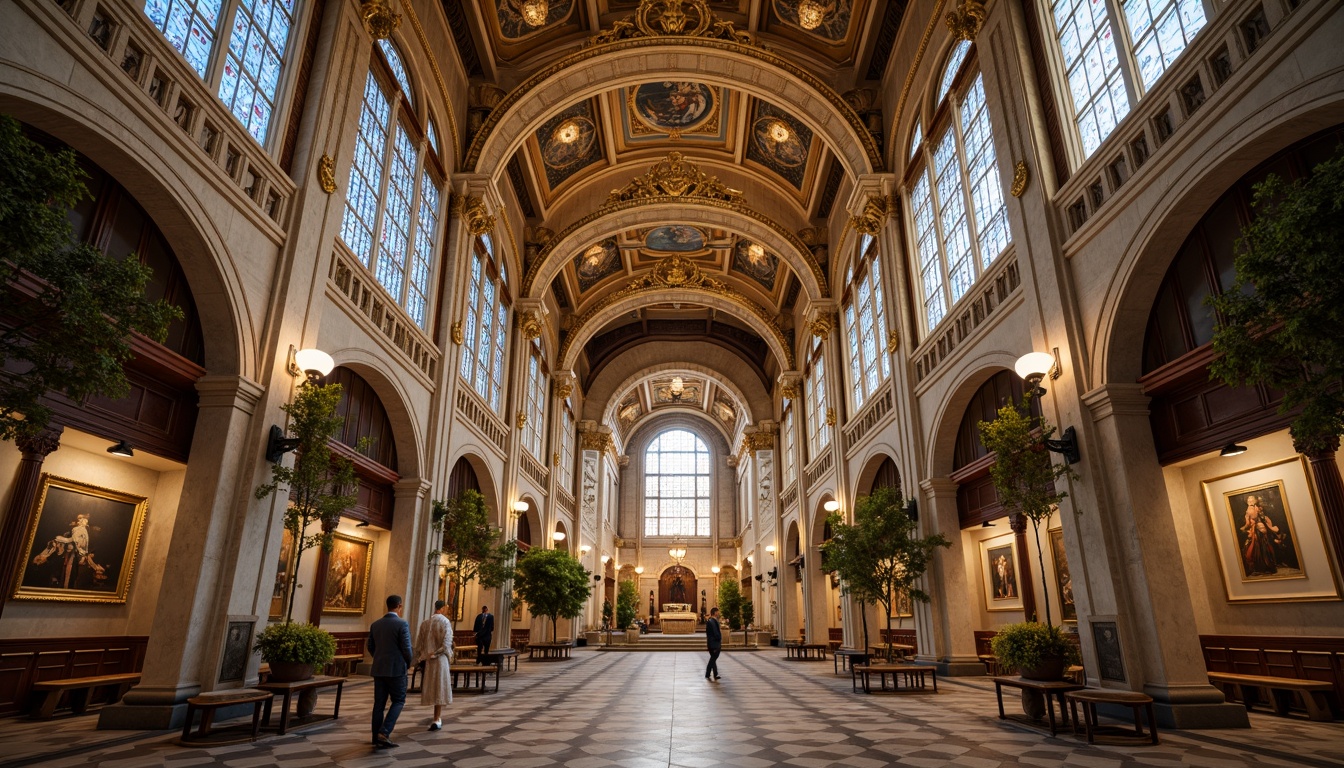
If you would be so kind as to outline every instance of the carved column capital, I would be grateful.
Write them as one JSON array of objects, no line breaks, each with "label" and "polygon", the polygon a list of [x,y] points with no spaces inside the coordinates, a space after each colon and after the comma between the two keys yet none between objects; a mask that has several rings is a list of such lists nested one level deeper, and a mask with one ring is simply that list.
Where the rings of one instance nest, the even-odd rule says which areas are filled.
[{"label": "carved column capital", "polygon": [[564,370],[562,371],[556,371],[553,375],[554,389],[556,397],[562,400],[572,396],[577,377],[573,371]]},{"label": "carved column capital", "polygon": [[812,335],[823,340],[827,338],[836,325],[836,313],[837,307],[834,301],[813,301],[807,310],[806,319],[807,328]]},{"label": "carved column capital", "polygon": [[780,386],[781,395],[784,399],[795,400],[801,397],[803,376],[801,371],[784,371],[778,376],[777,381]]},{"label": "carved column capital", "polygon": [[63,427],[58,425],[52,425],[32,435],[24,435],[15,437],[15,443],[25,459],[40,461],[60,447],[60,438],[63,433]]}]

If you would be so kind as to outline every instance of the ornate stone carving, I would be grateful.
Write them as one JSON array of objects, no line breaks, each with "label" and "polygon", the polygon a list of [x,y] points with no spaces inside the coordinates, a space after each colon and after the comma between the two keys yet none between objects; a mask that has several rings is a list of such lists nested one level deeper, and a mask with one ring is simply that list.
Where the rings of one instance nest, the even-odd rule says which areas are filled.
[{"label": "ornate stone carving", "polygon": [[560,466],[561,456],[558,451],[553,453],[553,466],[558,468]]},{"label": "ornate stone carving", "polygon": [[615,22],[611,29],[603,31],[587,40],[586,47],[601,45],[634,38],[670,36],[695,37],[724,40],[745,45],[754,45],[752,34],[736,30],[733,23],[719,20],[714,12],[708,8],[706,0],[642,0],[633,16]]},{"label": "ornate stone carving", "polygon": [[834,407],[829,407],[826,411],[826,424],[829,426],[835,426],[837,422],[837,415]]},{"label": "ornate stone carving", "polygon": [[655,197],[692,197],[705,198],[732,203],[744,202],[741,191],[729,188],[715,177],[704,173],[696,163],[685,159],[682,153],[674,151],[650,168],[643,176],[637,177],[622,188],[610,191],[606,205],[632,200]]},{"label": "ornate stone carving", "polygon": [[452,323],[450,332],[453,343],[460,345],[464,343],[464,329],[462,321],[459,320]]},{"label": "ornate stone carving", "polygon": [[1012,182],[1010,188],[1010,194],[1014,197],[1020,197],[1025,191],[1029,183],[1029,171],[1024,161],[1018,161],[1015,167]]},{"label": "ornate stone carving", "polygon": [[802,376],[800,372],[796,371],[787,371],[780,374],[778,378],[778,382],[780,386],[781,395],[784,399],[795,400],[801,396],[802,390]]},{"label": "ornate stone carving", "polygon": [[985,21],[987,14],[985,7],[979,0],[963,0],[962,4],[953,11],[948,13],[945,18],[947,26],[956,39],[974,42]]},{"label": "ornate stone carving", "polygon": [[850,218],[849,226],[859,233],[875,237],[879,234],[889,215],[895,212],[894,206],[889,198],[874,195],[868,197],[861,212],[857,215]]},{"label": "ornate stone carving", "polygon": [[323,154],[320,159],[318,165],[317,173],[320,186],[323,191],[328,194],[334,193],[337,188],[334,159],[327,154]]},{"label": "ornate stone carving", "polygon": [[571,396],[573,391],[573,381],[563,381],[558,379],[554,381],[554,392],[556,397],[562,400]]},{"label": "ornate stone carving", "polygon": [[26,458],[41,460],[58,449],[63,431],[63,426],[45,428],[36,434],[15,436],[15,445]]},{"label": "ornate stone carving", "polygon": [[540,337],[544,329],[544,324],[539,310],[530,310],[528,311],[518,311],[517,316],[516,324],[526,340],[531,341]]},{"label": "ornate stone carving", "polygon": [[808,322],[808,329],[812,335],[823,340],[827,338],[834,327],[834,317],[830,312],[819,313]]},{"label": "ornate stone carving", "polygon": [[520,430],[524,428],[527,422],[527,417],[526,413],[521,410],[517,412],[516,423],[516,427]]},{"label": "ornate stone carving", "polygon": [[580,444],[582,450],[587,450],[604,451],[608,449],[612,446],[612,439],[610,433],[597,431],[580,432]]},{"label": "ornate stone carving", "polygon": [[772,432],[766,431],[743,434],[742,448],[747,451],[752,452],[760,450],[766,450],[774,447],[774,436]]},{"label": "ornate stone carving", "polygon": [[478,236],[490,233],[495,228],[496,217],[490,214],[485,203],[481,198],[467,195],[455,197],[453,203],[453,211],[464,218],[470,235]]},{"label": "ornate stone carving", "polygon": [[388,39],[398,28],[401,21],[401,15],[393,11],[389,0],[364,0],[360,7],[360,16],[363,21],[368,32],[376,40]]},{"label": "ornate stone carving", "polygon": [[886,346],[886,351],[889,353],[894,353],[899,347],[900,338],[899,333],[895,330],[888,331]]}]

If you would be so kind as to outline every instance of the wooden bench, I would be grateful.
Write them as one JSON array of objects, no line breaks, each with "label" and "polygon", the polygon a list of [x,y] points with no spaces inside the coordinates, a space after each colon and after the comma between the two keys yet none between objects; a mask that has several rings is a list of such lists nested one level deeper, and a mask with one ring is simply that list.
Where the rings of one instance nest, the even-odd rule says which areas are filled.
[{"label": "wooden bench", "polygon": [[1333,690],[1333,685],[1327,682],[1288,678],[1215,672],[1209,672],[1208,676],[1211,682],[1222,690],[1229,700],[1240,700],[1248,711],[1259,702],[1259,691],[1264,688],[1270,692],[1275,715],[1286,716],[1293,702],[1294,696],[1299,696],[1310,719],[1314,721],[1331,722],[1335,719],[1326,694]]},{"label": "wooden bench", "polygon": [[1043,693],[1045,700],[1045,709],[1048,714],[1050,734],[1053,737],[1057,735],[1057,729],[1052,696],[1058,699],[1061,721],[1060,725],[1065,726],[1069,725],[1064,695],[1069,692],[1083,690],[1086,686],[1066,681],[1043,681],[1029,680],[1021,677],[993,676],[1000,719],[1008,719],[1003,707],[1002,686],[1006,686]]},{"label": "wooden bench", "polygon": [[455,645],[453,649],[454,653],[454,661],[473,661],[477,658],[478,652],[478,646],[474,644],[466,645]]},{"label": "wooden bench", "polygon": [[[1154,714],[1153,699],[1145,694],[1129,691],[1093,689],[1065,692],[1065,698],[1068,702],[1076,734],[1078,722],[1077,706],[1080,702],[1083,706],[1083,720],[1088,744],[1095,744],[1095,736],[1099,729],[1096,708],[1097,703],[1130,707],[1133,714],[1135,735],[1146,740],[1150,739],[1152,744],[1159,744]],[[1145,711],[1148,719],[1149,734],[1146,738],[1140,722],[1140,708]]]},{"label": "wooden bench", "polygon": [[[892,679],[892,693],[920,693],[929,692],[925,677],[932,676],[933,681],[932,692],[937,693],[936,671],[933,667],[913,664],[856,664],[851,666],[851,672],[854,692],[858,691],[860,678],[864,694],[871,693],[870,676],[878,675],[882,691],[888,691],[886,679],[889,675]],[[899,682],[902,677],[906,681],[903,689]]]},{"label": "wooden bench", "polygon": [[510,629],[510,647],[521,652],[527,651],[530,639],[530,629]]},{"label": "wooden bench", "polygon": [[828,644],[822,643],[802,643],[786,646],[786,658],[791,659],[805,661],[813,660],[820,661],[824,661],[829,650]]},{"label": "wooden bench", "polygon": [[[450,670],[453,690],[469,691],[476,690],[482,694],[487,693],[485,677],[493,675],[495,682],[494,693],[499,691],[499,667],[493,664],[465,664],[463,665],[450,665]],[[463,678],[461,687],[458,684],[458,678],[460,674]]]},{"label": "wooden bench", "polygon": [[495,664],[502,673],[511,662],[513,671],[517,670],[518,659],[520,655],[518,649],[508,648],[497,648],[486,653],[478,658],[478,663],[483,664]]},{"label": "wooden bench", "polygon": [[[187,699],[187,710],[180,743],[193,743],[207,740],[211,734],[215,713],[219,708],[252,703],[254,708],[250,739],[255,740],[259,735],[263,706],[271,701],[273,694],[259,689],[239,689],[212,692],[203,694]],[[197,710],[201,712],[200,726],[195,735],[190,733]],[[218,744],[218,740],[211,743]]]},{"label": "wooden bench", "polygon": [[69,702],[73,715],[85,714],[91,694],[95,689],[116,687],[117,691],[112,701],[119,701],[129,689],[141,680],[140,673],[128,673],[42,681],[33,684],[32,689],[34,694],[41,697],[40,703],[35,706],[31,716],[35,719],[51,719],[63,693],[69,693]]},{"label": "wooden bench", "polygon": [[352,654],[343,654],[334,656],[331,662],[327,663],[327,673],[332,676],[347,677],[351,675],[355,666],[364,659],[364,653]]},{"label": "wooden bench", "polygon": [[881,658],[887,661],[903,660],[906,656],[915,651],[915,647],[912,645],[899,643],[889,643],[884,645],[870,646],[868,650],[870,656],[874,657]]},{"label": "wooden bench", "polygon": [[851,667],[856,664],[867,664],[869,660],[869,655],[866,651],[859,649],[853,649],[841,648],[833,651],[833,666],[835,670],[835,674],[841,674]]},{"label": "wooden bench", "polygon": [[528,645],[529,660],[539,660],[548,661],[569,659],[572,646],[569,642],[533,643]]},{"label": "wooden bench", "polygon": [[[256,688],[282,697],[282,710],[277,734],[283,735],[287,732],[291,717],[291,702],[293,695],[309,689],[316,690],[327,687],[336,687],[336,695],[331,715],[310,715],[302,719],[299,725],[304,725],[322,720],[337,720],[343,689],[346,678],[330,676],[316,676],[307,680],[295,682],[274,682],[258,683]],[[263,724],[269,727],[272,711],[272,699],[264,703]]]}]

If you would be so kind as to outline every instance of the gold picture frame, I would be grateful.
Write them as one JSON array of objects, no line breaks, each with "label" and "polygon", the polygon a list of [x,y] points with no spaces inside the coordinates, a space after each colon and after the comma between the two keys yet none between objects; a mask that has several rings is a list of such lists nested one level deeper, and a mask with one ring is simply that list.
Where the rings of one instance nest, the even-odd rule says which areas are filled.
[{"label": "gold picture frame", "polygon": [[268,619],[274,621],[284,619],[291,591],[291,582],[294,577],[294,567],[297,553],[294,544],[294,536],[288,528],[283,528],[282,533],[282,539],[280,552],[277,560],[275,577],[268,615]]},{"label": "gold picture frame", "polygon": [[12,599],[69,602],[124,604],[127,599],[148,507],[147,497],[93,485],[43,472],[39,490],[31,515]]},{"label": "gold picture frame", "polygon": [[1048,530],[1056,593],[1058,597],[1061,620],[1067,623],[1078,623],[1076,604],[1074,598],[1071,576],[1061,527]]},{"label": "gold picture frame", "polygon": [[1010,533],[979,541],[981,572],[987,611],[1023,611],[1023,604],[1020,589],[1020,568],[1015,547],[1015,535]]},{"label": "gold picture frame", "polygon": [[1299,455],[1202,481],[1216,554],[1222,573],[1226,597],[1229,602],[1284,602],[1338,600],[1340,596],[1338,574],[1327,547],[1320,519],[1320,507],[1305,458]]},{"label": "gold picture frame", "polygon": [[362,616],[366,609],[374,541],[360,538],[337,532],[333,534],[333,548],[326,560],[326,575],[321,615]]}]

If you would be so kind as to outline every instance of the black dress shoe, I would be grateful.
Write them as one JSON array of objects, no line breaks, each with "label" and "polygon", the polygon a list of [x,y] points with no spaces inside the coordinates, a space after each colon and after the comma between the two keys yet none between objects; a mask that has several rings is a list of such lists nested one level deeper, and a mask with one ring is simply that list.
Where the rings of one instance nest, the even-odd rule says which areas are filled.
[{"label": "black dress shoe", "polygon": [[713,681],[718,681],[721,679],[720,677],[716,675],[713,679],[715,680]]},{"label": "black dress shoe", "polygon": [[374,745],[376,749],[386,749],[399,747],[399,745],[393,742],[385,736],[380,736],[377,740],[376,738]]}]

